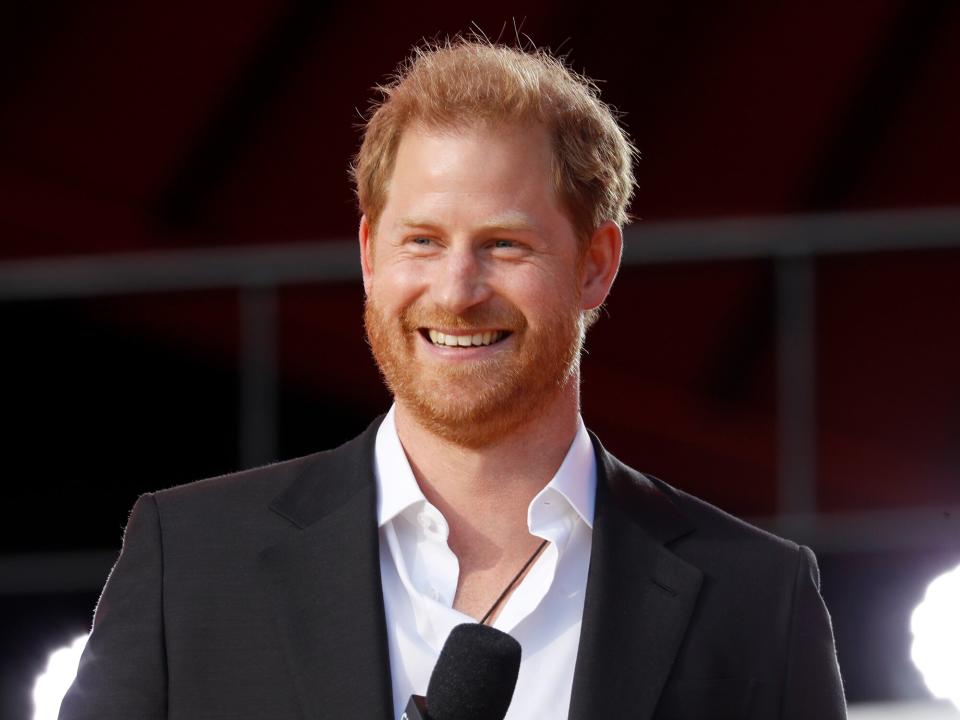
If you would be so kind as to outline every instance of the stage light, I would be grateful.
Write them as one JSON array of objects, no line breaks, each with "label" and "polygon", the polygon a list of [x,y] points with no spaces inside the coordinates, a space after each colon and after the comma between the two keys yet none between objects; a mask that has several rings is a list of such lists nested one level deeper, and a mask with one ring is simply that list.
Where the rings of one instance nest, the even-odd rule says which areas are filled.
[{"label": "stage light", "polygon": [[80,656],[86,644],[88,635],[78,636],[69,646],[58,649],[50,655],[45,671],[37,677],[33,690],[34,713],[33,720],[56,720],[63,697],[75,678],[77,672]]},{"label": "stage light", "polygon": [[911,619],[911,630],[914,638],[911,650],[912,660],[922,675],[929,691],[937,698],[949,700],[960,710],[960,565],[958,567],[932,581],[928,587],[924,599],[913,612]]}]

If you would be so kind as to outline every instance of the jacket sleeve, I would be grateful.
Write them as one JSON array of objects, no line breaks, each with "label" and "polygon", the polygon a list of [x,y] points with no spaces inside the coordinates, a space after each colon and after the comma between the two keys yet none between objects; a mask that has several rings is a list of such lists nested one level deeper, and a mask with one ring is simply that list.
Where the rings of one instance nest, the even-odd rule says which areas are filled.
[{"label": "jacket sleeve", "polygon": [[133,508],[125,532],[121,554],[109,577],[96,609],[91,634],[80,661],[77,677],[62,701],[59,720],[102,720],[138,718],[144,720],[160,720],[167,717],[166,704],[167,679],[164,639],[162,584],[163,562],[161,525],[155,498],[148,494],[139,498]]},{"label": "jacket sleeve", "polygon": [[782,720],[841,720],[846,718],[846,705],[837,661],[831,621],[819,591],[820,580],[818,567],[813,552],[807,547],[801,546],[794,587],[781,713]]}]

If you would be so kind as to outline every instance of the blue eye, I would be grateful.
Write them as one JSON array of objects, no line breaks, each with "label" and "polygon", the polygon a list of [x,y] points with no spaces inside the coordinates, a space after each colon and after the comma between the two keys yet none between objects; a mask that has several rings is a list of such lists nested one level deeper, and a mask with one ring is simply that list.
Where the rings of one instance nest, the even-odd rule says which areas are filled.
[{"label": "blue eye", "polygon": [[425,237],[416,237],[412,239],[412,243],[419,245],[428,245],[433,241],[429,238]]},{"label": "blue eye", "polygon": [[497,248],[510,248],[515,247],[514,241],[510,240],[499,239],[495,241],[494,246]]}]

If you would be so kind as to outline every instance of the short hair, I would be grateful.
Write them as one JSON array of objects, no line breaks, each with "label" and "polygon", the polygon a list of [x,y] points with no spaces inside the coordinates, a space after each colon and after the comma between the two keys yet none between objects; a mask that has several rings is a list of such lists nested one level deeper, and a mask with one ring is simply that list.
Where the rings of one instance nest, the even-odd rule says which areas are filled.
[{"label": "short hair", "polygon": [[634,188],[633,160],[637,152],[619,122],[616,112],[600,99],[596,85],[544,49],[525,50],[492,43],[481,37],[457,37],[444,43],[416,46],[387,84],[376,87],[383,98],[373,105],[364,127],[362,143],[351,167],[360,209],[374,229],[386,203],[387,189],[402,133],[413,124],[432,129],[464,127],[477,123],[538,122],[546,126],[552,137],[555,189],[580,241],[588,239],[599,225],[610,219],[622,226],[630,220],[627,212]]}]

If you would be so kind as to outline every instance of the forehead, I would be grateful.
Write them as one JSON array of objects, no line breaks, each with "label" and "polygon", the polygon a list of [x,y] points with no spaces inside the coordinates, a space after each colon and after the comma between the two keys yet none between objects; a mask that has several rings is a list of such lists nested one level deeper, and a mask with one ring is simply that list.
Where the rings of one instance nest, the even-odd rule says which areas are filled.
[{"label": "forehead", "polygon": [[437,129],[414,126],[405,131],[400,141],[387,191],[387,199],[382,218],[387,230],[392,224],[418,217],[431,218],[435,221],[487,221],[492,216],[515,224],[526,222],[542,225],[551,225],[564,217],[557,199],[553,179],[553,156],[550,134],[543,125],[523,125],[473,126],[464,128]]}]

